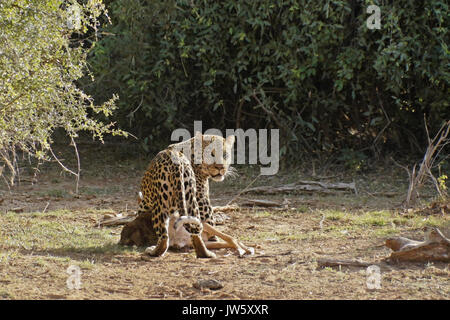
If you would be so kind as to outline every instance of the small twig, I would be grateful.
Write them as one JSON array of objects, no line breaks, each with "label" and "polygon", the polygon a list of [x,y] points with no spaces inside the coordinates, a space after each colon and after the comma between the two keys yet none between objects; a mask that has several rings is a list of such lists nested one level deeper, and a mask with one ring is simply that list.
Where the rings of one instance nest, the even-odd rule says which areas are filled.
[{"label": "small twig", "polygon": [[48,201],[45,207],[42,212],[44,214],[46,211],[50,203],[50,201]]},{"label": "small twig", "polygon": [[225,206],[227,206],[231,204],[233,202],[243,193],[262,175],[260,173],[259,175],[258,175],[242,190],[235,196],[229,201],[227,203]]},{"label": "small twig", "polygon": [[320,229],[323,229],[323,221],[324,223],[326,216],[325,218],[325,214],[323,214],[322,217],[321,222],[320,220],[319,225]]},{"label": "small twig", "polygon": [[132,118],[134,115],[134,113],[138,111],[142,105],[143,101],[143,95],[141,95],[141,100],[138,106],[131,112],[126,116],[129,118],[130,122],[130,127],[131,125]]},{"label": "small twig", "polygon": [[266,107],[257,96],[256,93],[256,91],[254,91],[252,95],[253,97],[257,102],[259,107],[261,107],[263,110],[265,112],[270,116],[279,127],[280,128],[285,128],[286,126],[282,124],[278,118],[279,117],[276,117],[272,111],[267,108]]},{"label": "small twig", "polygon": [[[289,251],[279,253],[277,254],[265,254],[253,257],[256,258],[267,258],[272,257],[283,256],[290,255],[294,253],[292,250],[287,250]],[[304,262],[299,262],[302,263]]]},{"label": "small twig", "polygon": [[[77,178],[76,183],[76,193],[78,194],[79,173],[79,171],[77,173],[71,170],[65,166],[64,165],[57,157],[54,153],[51,147],[49,147],[49,150],[52,155],[54,158],[63,169],[73,175]],[[77,149],[75,148],[77,154],[78,160],[78,170],[81,170],[80,169],[79,164],[80,166],[79,159]]]},{"label": "small twig", "polygon": [[[256,90],[253,90],[252,96],[256,101],[258,103],[258,107],[262,107],[261,108],[275,123],[279,128],[280,130],[284,131],[297,139],[299,138],[304,142],[304,146],[307,151],[312,151],[309,145],[305,139],[302,135],[297,136],[297,134],[288,126],[282,123],[282,122],[279,117],[276,116],[273,111],[267,108],[262,101],[258,98]],[[264,90],[262,90],[263,95],[264,94]]]},{"label": "small twig", "polygon": [[[9,184],[7,181],[8,188],[11,188],[9,187],[10,185],[13,186],[14,184],[14,180],[16,173],[14,166],[11,162],[9,154],[7,150],[0,150],[0,155],[3,161],[11,172]],[[13,148],[12,154],[13,153],[15,152]],[[6,177],[3,176],[3,174],[2,175],[5,179],[6,182]]]},{"label": "small twig", "polygon": [[387,114],[387,113],[384,108],[381,98],[379,96],[378,89],[376,90],[379,103],[380,107],[382,110],[385,117],[387,121],[387,123],[377,135],[372,144],[375,147],[378,140],[386,129],[389,127],[392,122]]},{"label": "small twig", "polygon": [[50,146],[49,148],[50,152],[54,158],[63,169],[71,174],[72,174],[76,176],[78,174],[73,171],[69,169],[65,166],[62,163],[56,156]]},{"label": "small twig", "polygon": [[440,128],[435,136],[431,140],[425,116],[424,117],[425,129],[427,136],[428,145],[424,156],[417,172],[416,169],[417,164],[414,165],[411,172],[407,167],[400,165],[391,158],[394,164],[406,170],[409,178],[409,185],[406,200],[406,205],[409,206],[413,204],[419,196],[419,189],[423,186],[425,177],[429,176],[433,183],[437,191],[441,197],[444,197],[445,193],[441,189],[437,180],[434,176],[431,171],[438,156],[445,146],[450,143],[447,138],[450,132],[450,121],[446,121]]},{"label": "small twig", "polygon": [[75,193],[78,194],[79,188],[80,174],[81,170],[80,161],[79,152],[78,154],[77,146],[73,138],[74,137],[71,137],[71,141],[73,146],[74,147],[77,160],[77,167],[76,184],[76,189]]}]

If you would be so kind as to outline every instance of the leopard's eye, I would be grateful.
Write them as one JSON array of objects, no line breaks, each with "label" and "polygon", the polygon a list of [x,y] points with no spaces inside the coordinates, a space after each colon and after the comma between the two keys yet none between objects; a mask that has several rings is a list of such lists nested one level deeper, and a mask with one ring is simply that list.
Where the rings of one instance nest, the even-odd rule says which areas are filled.
[{"label": "leopard's eye", "polygon": [[229,155],[226,151],[223,156],[223,159],[226,160],[229,158]]}]

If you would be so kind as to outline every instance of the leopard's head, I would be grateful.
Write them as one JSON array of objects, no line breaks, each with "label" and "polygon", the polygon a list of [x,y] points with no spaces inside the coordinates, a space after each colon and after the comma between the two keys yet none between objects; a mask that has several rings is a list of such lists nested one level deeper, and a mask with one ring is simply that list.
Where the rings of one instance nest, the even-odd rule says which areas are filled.
[{"label": "leopard's head", "polygon": [[[201,165],[198,167],[204,175],[216,181],[223,181],[226,176],[234,172],[231,166],[231,157],[234,141],[235,143],[235,136],[229,136],[225,138],[215,135],[201,135],[198,131],[193,139],[193,146],[197,142],[197,147],[201,145],[202,154]],[[200,159],[196,160],[194,154],[194,165],[199,164]]]}]

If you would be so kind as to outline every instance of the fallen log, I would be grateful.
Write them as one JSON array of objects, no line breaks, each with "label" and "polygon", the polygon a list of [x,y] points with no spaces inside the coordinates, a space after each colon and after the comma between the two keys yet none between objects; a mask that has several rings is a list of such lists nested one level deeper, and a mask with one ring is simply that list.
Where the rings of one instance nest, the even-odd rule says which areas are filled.
[{"label": "fallen log", "polygon": [[278,186],[262,186],[258,187],[250,188],[241,193],[254,193],[271,194],[292,192],[303,191],[311,192],[330,193],[335,193],[339,191],[352,191],[357,194],[356,186],[354,182],[350,183],[329,183],[314,181],[300,181],[295,183]]},{"label": "fallen log", "polygon": [[297,182],[299,183],[297,184],[308,185],[316,185],[321,187],[325,189],[346,190],[351,190],[355,192],[356,194],[356,186],[354,182],[350,183],[344,183],[340,182],[336,183],[329,183],[317,181],[308,181],[302,180]]},{"label": "fallen log", "polygon": [[389,262],[429,262],[433,261],[450,262],[450,240],[444,236],[444,234],[437,228],[433,228],[426,232],[424,241],[419,241],[413,240],[403,237],[396,237],[387,239],[385,245],[393,250],[390,257],[386,258]]},{"label": "fallen log", "polygon": [[240,206],[243,207],[280,207],[284,204],[279,202],[262,199],[243,199],[243,202],[240,203]]},{"label": "fallen log", "polygon": [[319,258],[317,261],[319,267],[337,267],[341,266],[350,267],[368,267],[372,265],[384,266],[388,263],[413,262],[450,262],[450,240],[437,228],[432,228],[426,232],[424,241],[419,241],[410,239],[403,237],[396,237],[387,239],[384,245],[393,250],[390,256],[378,262],[364,262],[357,260],[353,260],[330,258]]},{"label": "fallen log", "polygon": [[223,213],[236,211],[239,210],[239,206],[232,204],[233,205],[217,206],[213,206],[213,211],[214,213],[219,212],[223,212]]}]

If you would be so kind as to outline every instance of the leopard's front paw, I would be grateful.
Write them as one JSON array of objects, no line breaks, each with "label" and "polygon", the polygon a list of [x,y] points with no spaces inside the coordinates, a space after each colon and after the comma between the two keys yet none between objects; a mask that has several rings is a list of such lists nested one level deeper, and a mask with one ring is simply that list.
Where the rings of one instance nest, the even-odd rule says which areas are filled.
[{"label": "leopard's front paw", "polygon": [[165,250],[160,250],[162,249],[157,246],[149,246],[151,247],[147,247],[144,251],[144,254],[142,255],[147,256],[156,257],[160,257],[164,256],[166,252]]}]

